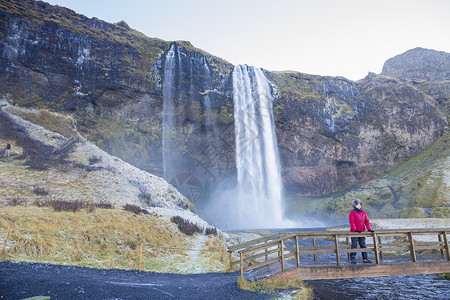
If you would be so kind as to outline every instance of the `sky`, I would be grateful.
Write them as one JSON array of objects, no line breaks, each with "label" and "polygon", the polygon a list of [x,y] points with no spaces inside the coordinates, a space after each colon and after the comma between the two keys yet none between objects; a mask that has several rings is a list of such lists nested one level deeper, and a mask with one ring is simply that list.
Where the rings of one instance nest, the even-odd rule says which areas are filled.
[{"label": "sky", "polygon": [[419,47],[450,52],[450,0],[445,0],[45,0],[49,3],[69,8],[90,18],[94,17],[114,24],[122,20],[131,27],[150,37],[159,38],[168,41],[185,40],[202,49],[233,64],[245,64],[263,68],[272,71],[292,70],[304,73],[326,76],[341,76],[353,80],[363,79],[369,72],[380,73],[386,60],[414,48]]}]

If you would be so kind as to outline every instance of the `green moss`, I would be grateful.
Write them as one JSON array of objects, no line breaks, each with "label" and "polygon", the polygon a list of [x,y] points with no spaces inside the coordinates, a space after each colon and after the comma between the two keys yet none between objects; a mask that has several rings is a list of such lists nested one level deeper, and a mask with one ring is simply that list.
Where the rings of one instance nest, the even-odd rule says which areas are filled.
[{"label": "green moss", "polygon": [[221,123],[225,124],[229,124],[233,122],[234,122],[234,110],[233,103],[229,102],[228,102],[224,104],[226,105],[221,106],[220,110],[217,116],[217,120]]},{"label": "green moss", "polygon": [[117,118],[112,118],[107,119],[94,114],[88,114],[79,120],[78,125],[79,131],[90,140],[94,141],[95,144],[110,154],[118,157],[134,165],[145,166],[150,169],[157,167],[152,162],[160,160],[154,157],[160,156],[161,138],[162,133],[160,121],[154,121],[150,123],[144,122],[126,122]]},{"label": "green moss", "polygon": [[412,207],[410,208],[403,208],[400,213],[400,218],[426,218],[427,216],[424,209],[422,208],[416,207]]},{"label": "green moss", "polygon": [[194,121],[199,122],[199,123],[204,122],[205,118],[205,115],[203,110],[199,101],[193,101],[191,102],[190,102],[188,111],[187,112],[187,117]]},{"label": "green moss", "polygon": [[67,138],[74,136],[77,134],[74,128],[74,122],[72,118],[68,116],[60,114],[50,112],[46,110],[34,110],[18,109],[11,107],[8,110],[8,111],[22,118],[31,122],[39,125],[51,131],[59,133]]},{"label": "green moss", "polygon": [[450,218],[450,207],[439,207],[432,209],[430,212],[431,215],[436,218]]},{"label": "green moss", "polygon": [[301,216],[314,215],[318,213],[322,212],[327,209],[327,204],[333,199],[329,198],[316,198],[310,197],[292,196],[288,196],[285,201],[286,209],[286,215],[290,218],[297,218]]},{"label": "green moss", "polygon": [[415,186],[415,192],[411,197],[413,206],[422,207],[432,207],[445,205],[448,200],[444,193],[439,193],[441,188],[446,188],[446,185],[444,181],[444,174],[441,174],[441,177],[433,176],[432,171],[430,170],[420,177],[413,182],[411,186]]}]

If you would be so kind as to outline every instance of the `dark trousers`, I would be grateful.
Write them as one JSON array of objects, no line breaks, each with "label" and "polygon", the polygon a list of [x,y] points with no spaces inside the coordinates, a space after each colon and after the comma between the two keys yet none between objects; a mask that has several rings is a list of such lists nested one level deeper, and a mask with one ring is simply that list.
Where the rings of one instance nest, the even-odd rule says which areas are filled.
[{"label": "dark trousers", "polygon": [[[360,248],[366,248],[366,246],[365,237],[351,237],[351,249],[356,249],[359,242]],[[363,260],[364,260],[368,259],[368,255],[367,252],[362,252],[362,254]],[[356,252],[351,252],[350,255],[351,260],[354,260],[356,256]]]}]

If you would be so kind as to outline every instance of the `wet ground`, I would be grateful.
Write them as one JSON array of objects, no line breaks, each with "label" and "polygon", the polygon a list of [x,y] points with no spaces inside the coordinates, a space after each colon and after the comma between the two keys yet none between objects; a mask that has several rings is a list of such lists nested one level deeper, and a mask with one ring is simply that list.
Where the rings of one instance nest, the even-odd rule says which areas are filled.
[{"label": "wet ground", "polygon": [[127,270],[107,270],[40,264],[17,263],[6,261],[0,261],[0,299],[21,299],[36,296],[49,296],[53,299],[63,300],[68,299],[181,299],[263,299],[272,298],[273,296],[250,292],[238,289],[237,284],[238,273],[217,273],[186,275],[131,271]]},{"label": "wet ground", "polygon": [[450,280],[441,280],[437,274],[428,274],[426,275],[400,276],[380,277],[349,279],[308,281],[307,284],[314,288],[315,299],[346,299],[369,300],[389,300],[406,299],[410,300],[435,299],[450,299]]},{"label": "wet ground", "polygon": [[[172,299],[278,299],[288,294],[261,294],[241,290],[237,288],[238,273],[215,273],[188,275],[142,272],[126,270],[104,270],[75,267],[40,264],[18,263],[6,261],[0,261],[0,299],[21,299],[41,295],[61,300],[68,299]],[[315,299],[436,299],[450,299],[450,280],[441,280],[437,274],[424,275],[381,277],[333,280],[306,281],[314,289]]]}]

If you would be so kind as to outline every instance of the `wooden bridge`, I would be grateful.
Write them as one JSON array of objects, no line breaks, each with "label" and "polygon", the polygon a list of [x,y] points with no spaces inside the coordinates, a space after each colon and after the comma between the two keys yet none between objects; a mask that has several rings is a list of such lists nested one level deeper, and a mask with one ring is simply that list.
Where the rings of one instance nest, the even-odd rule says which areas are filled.
[{"label": "wooden bridge", "polygon": [[79,140],[79,136],[75,136],[77,137],[72,137],[63,143],[59,146],[53,149],[52,153],[50,154],[53,156],[59,155],[64,153],[71,149]]},{"label": "wooden bridge", "polygon": [[[232,265],[240,264],[240,275],[246,279],[256,280],[266,278],[288,277],[304,280],[332,279],[420,274],[443,273],[450,273],[450,252],[448,238],[450,228],[443,229],[388,230],[382,231],[359,233],[326,231],[312,232],[290,232],[278,233],[263,237],[244,243],[229,247],[230,252],[239,253],[239,260],[232,261]],[[350,237],[366,237],[367,249],[350,249]],[[369,264],[362,262],[360,252],[374,253],[368,257],[374,261]],[[350,252],[356,252],[358,264],[351,264],[349,260]]]}]

